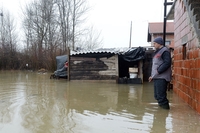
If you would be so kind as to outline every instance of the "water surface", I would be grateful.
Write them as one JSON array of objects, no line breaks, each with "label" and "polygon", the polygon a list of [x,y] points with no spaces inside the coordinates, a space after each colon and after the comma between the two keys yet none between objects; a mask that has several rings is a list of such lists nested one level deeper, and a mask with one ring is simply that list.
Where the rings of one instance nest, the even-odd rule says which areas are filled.
[{"label": "water surface", "polygon": [[0,71],[0,133],[175,133],[200,133],[200,116],[171,91],[168,92],[168,96],[171,108],[169,111],[160,108],[154,99],[153,94],[153,83],[135,84],[117,84],[113,82],[83,81],[68,81],[64,79],[60,80],[50,79],[50,74],[41,74],[25,71],[26,72],[16,71]]}]

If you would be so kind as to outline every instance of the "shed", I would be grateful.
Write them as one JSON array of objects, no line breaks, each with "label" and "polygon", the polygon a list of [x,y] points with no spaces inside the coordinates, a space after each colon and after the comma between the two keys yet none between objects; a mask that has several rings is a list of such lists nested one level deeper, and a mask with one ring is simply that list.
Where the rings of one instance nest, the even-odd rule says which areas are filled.
[{"label": "shed", "polygon": [[145,51],[146,49],[142,47],[138,47],[136,48],[105,48],[89,51],[76,51],[71,52],[70,56],[70,60],[69,67],[70,67],[69,76],[70,80],[110,80],[115,81],[118,83],[142,83],[143,81],[143,60],[145,57]]}]

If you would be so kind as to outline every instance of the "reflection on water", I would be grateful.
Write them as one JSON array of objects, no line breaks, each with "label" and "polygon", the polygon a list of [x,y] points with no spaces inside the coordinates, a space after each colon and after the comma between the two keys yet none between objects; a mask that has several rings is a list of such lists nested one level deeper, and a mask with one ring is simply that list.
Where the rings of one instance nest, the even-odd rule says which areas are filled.
[{"label": "reflection on water", "polygon": [[168,96],[171,106],[171,110],[164,110],[158,107],[153,95],[153,88],[152,83],[148,83],[132,85],[115,84],[115,83],[91,81],[77,81],[55,80],[49,79],[50,74],[40,74],[28,72],[7,72],[0,72],[0,133],[112,133],[146,133],[153,132],[151,133],[191,132],[200,132],[200,116],[180,100],[172,91],[168,92]]}]

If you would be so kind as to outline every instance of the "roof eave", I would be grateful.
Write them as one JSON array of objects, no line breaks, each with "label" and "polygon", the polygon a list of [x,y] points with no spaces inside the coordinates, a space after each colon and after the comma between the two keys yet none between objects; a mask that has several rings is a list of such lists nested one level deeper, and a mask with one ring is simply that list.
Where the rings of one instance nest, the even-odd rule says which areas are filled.
[{"label": "roof eave", "polygon": [[172,5],[171,8],[166,17],[167,20],[174,20],[174,14],[175,8],[175,4],[177,0],[175,0]]},{"label": "roof eave", "polygon": [[[163,34],[163,32],[154,32],[152,33],[148,33],[151,34]],[[174,32],[167,32],[166,30],[166,34],[174,34]]]}]

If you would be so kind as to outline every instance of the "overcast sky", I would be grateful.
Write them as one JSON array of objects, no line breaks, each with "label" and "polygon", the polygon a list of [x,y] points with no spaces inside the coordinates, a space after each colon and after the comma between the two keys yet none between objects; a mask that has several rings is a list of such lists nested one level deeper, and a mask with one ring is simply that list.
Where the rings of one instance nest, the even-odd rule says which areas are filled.
[{"label": "overcast sky", "polygon": [[[103,38],[103,45],[105,48],[122,47],[128,47],[130,40],[130,33],[131,21],[132,23],[132,31],[131,44],[133,47],[142,46],[151,46],[147,41],[148,22],[163,22],[164,6],[164,0],[88,0],[89,4],[91,8],[90,12],[88,14],[88,24],[93,25],[96,30],[101,33],[101,37]],[[32,0],[0,0],[0,7],[4,7],[14,14],[14,16],[20,19],[21,8],[25,2],[26,3]]]}]

